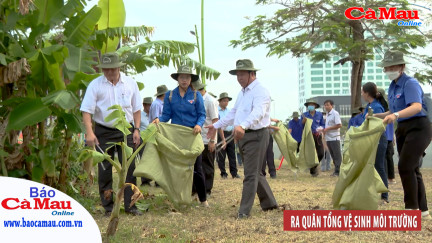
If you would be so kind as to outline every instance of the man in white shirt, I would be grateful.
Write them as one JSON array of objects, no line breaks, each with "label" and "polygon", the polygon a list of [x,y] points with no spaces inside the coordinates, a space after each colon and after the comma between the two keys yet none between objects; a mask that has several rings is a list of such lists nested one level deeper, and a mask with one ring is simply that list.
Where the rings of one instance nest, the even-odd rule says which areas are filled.
[{"label": "man in white shirt", "polygon": [[155,94],[156,98],[154,102],[152,102],[149,113],[149,121],[152,122],[155,118],[159,118],[162,114],[163,108],[163,103],[165,96],[165,95],[168,91],[168,89],[166,85],[161,85],[157,87],[157,93]]},{"label": "man in white shirt", "polygon": [[205,185],[207,196],[208,198],[211,194],[211,191],[213,187],[214,179],[214,170],[215,150],[215,146],[217,142],[216,134],[210,138],[207,138],[208,129],[204,126],[210,125],[218,121],[219,114],[218,111],[218,104],[216,100],[205,90],[206,85],[199,80],[192,83],[194,89],[199,91],[203,97],[206,114],[206,119],[204,123],[203,129],[201,130],[201,134],[204,144],[205,148],[202,154],[202,165],[205,177]]},{"label": "man in white shirt", "polygon": [[271,189],[265,177],[261,172],[265,154],[269,143],[270,109],[271,100],[269,91],[260,83],[256,77],[256,71],[251,60],[247,59],[241,59],[236,62],[236,69],[230,71],[229,73],[237,76],[237,80],[242,88],[238,95],[234,108],[225,117],[214,124],[206,127],[209,128],[208,137],[213,137],[216,133],[216,129],[234,125],[234,139],[238,142],[241,155],[242,154],[244,169],[244,175],[242,196],[237,218],[240,219],[248,218],[254,202],[255,194],[258,194],[261,208],[265,211],[279,208]]},{"label": "man in white shirt", "polygon": [[[220,151],[216,156],[217,160],[218,166],[221,172],[221,178],[226,179],[228,175],[225,168],[225,160],[227,155],[228,157],[230,173],[233,178],[239,178],[236,162],[235,144],[233,140],[226,144],[225,148]],[[229,102],[233,99],[227,95],[229,93],[224,92],[220,94],[218,101],[219,103],[219,118],[221,119],[225,117],[231,109],[227,108]],[[226,138],[232,134],[233,126],[228,126],[223,129],[224,138]],[[223,140],[221,136],[219,136],[219,140]]]},{"label": "man in white shirt", "polygon": [[333,109],[334,103],[332,100],[326,100],[324,103],[324,107],[327,113],[325,124],[325,128],[323,131],[327,145],[335,167],[335,170],[332,176],[339,176],[339,172],[342,159],[341,153],[340,142],[340,129],[342,125],[339,113]]},{"label": "man in white shirt", "polygon": [[[99,152],[104,152],[110,146],[109,142],[119,142],[124,140],[123,133],[113,126],[114,121],[106,122],[104,120],[112,111],[107,109],[116,104],[122,106],[127,121],[133,124],[140,124],[141,120],[142,101],[140,95],[137,82],[120,72],[120,67],[125,64],[120,62],[118,54],[114,53],[107,53],[102,56],[100,67],[105,74],[93,80],[88,86],[80,109],[83,115],[83,121],[86,128],[86,141],[87,145],[93,147],[97,145]],[[106,211],[104,215],[109,216],[113,208],[112,181],[112,165],[106,160],[98,164],[98,176],[99,192],[102,204]],[[133,194],[131,187],[126,187],[124,194],[125,211],[133,215],[141,215],[142,213],[134,206],[130,207],[131,197]],[[131,127],[131,133],[127,138],[127,145],[136,149],[141,142],[139,127]],[[113,159],[116,152],[121,163],[122,159],[122,151],[120,146],[113,146],[107,152]],[[126,183],[131,183],[136,184],[136,178],[132,175],[136,165],[132,163],[129,168],[126,179]],[[95,128],[94,133],[92,126],[92,118],[95,122]]]}]

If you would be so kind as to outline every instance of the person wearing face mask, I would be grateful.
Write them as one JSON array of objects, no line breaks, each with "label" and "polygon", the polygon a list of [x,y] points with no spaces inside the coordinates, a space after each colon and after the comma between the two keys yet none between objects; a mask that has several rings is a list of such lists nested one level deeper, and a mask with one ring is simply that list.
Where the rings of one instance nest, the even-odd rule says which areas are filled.
[{"label": "person wearing face mask", "polygon": [[[197,135],[201,133],[201,129],[206,119],[206,114],[203,97],[200,92],[195,91],[191,83],[196,81],[199,79],[199,75],[193,74],[189,66],[184,65],[179,67],[177,73],[171,74],[171,77],[178,82],[178,87],[173,90],[166,93],[164,98],[162,116],[154,119],[153,123],[166,122],[170,120],[172,124],[182,125],[193,129],[193,134]],[[200,201],[202,206],[208,207],[205,183],[205,178],[202,165],[202,154],[198,156],[194,165],[194,184]]]},{"label": "person wearing face mask", "polygon": [[431,142],[432,133],[431,126],[426,114],[427,110],[426,104],[424,98],[424,93],[418,81],[414,78],[407,75],[404,71],[406,62],[401,51],[395,50],[390,50],[385,53],[384,58],[380,64],[384,69],[386,76],[392,81],[389,87],[388,98],[390,111],[379,114],[374,114],[374,116],[385,119],[382,121],[387,124],[398,122],[396,133],[396,141],[399,158],[398,169],[404,191],[404,203],[406,209],[421,210],[422,219],[431,219],[428,209],[425,188],[419,166],[419,162],[424,152]]},{"label": "person wearing face mask", "polygon": [[[305,103],[303,104],[307,107],[308,111],[303,113],[304,118],[303,116],[302,124],[306,124],[306,118],[308,118],[312,119],[312,123],[311,128],[314,138],[315,146],[318,158],[318,161],[321,161],[324,156],[324,147],[323,143],[322,134],[317,130],[319,127],[324,128],[325,126],[324,118],[322,113],[318,111],[315,110],[320,107],[318,103],[312,99],[310,99]],[[314,177],[318,176],[319,172],[318,169],[318,165],[311,168],[310,169],[310,174]]]},{"label": "person wearing face mask", "polygon": [[[370,82],[364,84],[361,91],[361,94],[364,100],[368,103],[366,107],[364,112],[363,117],[366,118],[366,114],[368,114],[369,109],[372,109],[374,114],[377,113],[382,113],[388,111],[388,107],[387,103],[382,95],[378,92],[377,87],[374,83]],[[385,186],[388,188],[388,182],[387,175],[385,169],[385,164],[386,160],[385,159],[387,147],[387,139],[385,131],[381,136],[379,142],[376,154],[375,167],[376,170],[380,176]],[[381,193],[381,198],[384,203],[389,203],[388,197],[388,193]]]}]

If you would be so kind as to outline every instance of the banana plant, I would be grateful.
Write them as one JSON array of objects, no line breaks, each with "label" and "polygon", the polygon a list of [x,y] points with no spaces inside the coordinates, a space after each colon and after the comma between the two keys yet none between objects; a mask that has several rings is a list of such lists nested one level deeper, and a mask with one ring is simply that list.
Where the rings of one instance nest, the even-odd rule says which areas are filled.
[{"label": "banana plant", "polygon": [[[115,195],[114,207],[113,208],[107,230],[107,236],[110,237],[115,235],[119,221],[120,206],[124,193],[126,187],[131,186],[134,193],[132,197],[131,207],[137,200],[144,198],[138,187],[130,183],[125,183],[128,169],[131,164],[134,163],[137,155],[144,147],[147,142],[154,143],[156,142],[155,138],[157,131],[156,125],[152,124],[145,130],[140,133],[143,142],[135,151],[127,145],[127,136],[131,134],[130,130],[131,126],[126,120],[125,113],[120,105],[114,105],[107,109],[112,111],[104,120],[108,122],[114,121],[114,127],[121,131],[123,133],[124,139],[122,142],[114,143],[109,147],[106,150],[103,154],[92,149],[84,149],[78,160],[83,162],[92,157],[95,164],[106,160],[111,163],[118,173],[119,177],[119,181]],[[120,146],[122,153],[122,161],[120,162],[117,157],[113,158],[110,157],[107,152],[112,146]]]}]

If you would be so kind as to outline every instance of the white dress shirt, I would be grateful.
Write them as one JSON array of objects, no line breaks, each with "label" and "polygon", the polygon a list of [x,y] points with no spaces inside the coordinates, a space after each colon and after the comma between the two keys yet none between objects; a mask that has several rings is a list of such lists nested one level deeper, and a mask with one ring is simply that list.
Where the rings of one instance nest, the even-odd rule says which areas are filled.
[{"label": "white dress shirt", "polygon": [[247,131],[248,130],[256,130],[270,126],[270,108],[271,100],[269,91],[256,79],[246,87],[241,90],[238,95],[236,102],[234,106],[228,114],[223,118],[214,124],[215,129],[226,127],[231,125],[238,126],[240,125],[245,127]]},{"label": "white dress shirt", "polygon": [[[203,126],[201,133],[201,134],[204,144],[208,144],[208,143],[210,139],[207,138],[208,128],[204,127],[212,124],[212,120],[215,119],[219,118],[218,105],[218,103],[215,98],[214,98],[207,92],[206,92],[203,97],[205,110],[206,112],[206,119]],[[214,139],[216,144],[217,142],[217,136],[216,134]]]},{"label": "white dress shirt", "polygon": [[[339,113],[335,110],[333,109],[329,112],[328,112],[325,123],[325,126],[326,128],[334,126],[340,124],[342,124],[341,121]],[[333,141],[340,140],[340,128],[333,130],[328,130],[325,135],[326,142],[327,141]]]},{"label": "white dress shirt", "polygon": [[107,109],[113,105],[120,105],[125,113],[126,120],[131,123],[133,122],[133,113],[134,113],[143,109],[142,99],[141,99],[137,83],[131,78],[120,72],[120,80],[115,86],[103,75],[93,80],[87,88],[80,110],[92,114],[95,122],[107,127],[113,127],[114,121],[109,122],[105,122],[104,118],[108,116],[112,111]]}]

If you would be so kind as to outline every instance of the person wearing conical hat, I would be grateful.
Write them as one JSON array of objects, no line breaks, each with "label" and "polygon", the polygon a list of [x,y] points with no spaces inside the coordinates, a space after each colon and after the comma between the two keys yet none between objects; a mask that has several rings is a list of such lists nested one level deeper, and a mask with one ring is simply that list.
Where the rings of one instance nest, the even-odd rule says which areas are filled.
[{"label": "person wearing conical hat", "polygon": [[[154,123],[171,121],[171,123],[192,128],[195,135],[200,134],[204,123],[206,119],[206,113],[204,105],[204,101],[201,93],[194,90],[192,83],[198,80],[200,77],[192,72],[192,68],[186,65],[178,66],[178,69],[176,73],[171,74],[171,77],[178,82],[178,87],[173,90],[166,93],[163,105],[162,115],[158,118],[154,118]],[[198,156],[194,165],[194,176],[193,181],[200,201],[202,206],[208,207],[208,205],[205,184],[205,178],[202,166],[202,155]]]},{"label": "person wearing conical hat", "polygon": [[168,89],[166,85],[161,85],[157,87],[157,91],[155,95],[153,95],[157,98],[152,103],[150,107],[149,116],[150,123],[151,122],[162,115],[164,100],[165,96],[168,91]]},{"label": "person wearing conical hat", "polygon": [[[305,107],[306,105],[307,111],[303,113],[304,117],[302,121],[303,125],[306,121],[306,117],[312,119],[312,123],[311,128],[313,135],[315,143],[315,146],[318,158],[318,161],[321,161],[324,156],[324,148],[322,138],[322,133],[321,133],[316,129],[320,128],[324,128],[325,126],[324,118],[322,113],[318,111],[315,110],[321,106],[314,100],[312,99],[308,99],[304,104]],[[311,168],[310,169],[310,174],[314,177],[318,176],[319,172],[318,167],[318,165]]]},{"label": "person wearing conical hat", "polygon": [[215,155],[216,157],[215,150],[217,142],[217,135],[211,138],[207,138],[208,128],[207,130],[206,126],[217,122],[219,118],[218,105],[217,101],[205,89],[206,85],[199,80],[192,83],[194,89],[198,91],[203,96],[205,111],[206,109],[206,119],[201,134],[204,144],[204,150],[202,153],[202,164],[203,170],[205,177],[205,185],[207,196],[208,198],[211,194],[213,188],[215,169],[214,170]]},{"label": "person wearing conical hat", "polygon": [[297,152],[299,152],[299,147],[302,139],[303,127],[302,121],[303,120],[299,119],[299,113],[297,112],[293,112],[292,117],[288,124],[288,131],[297,142],[298,143]]},{"label": "person wearing conical hat", "polygon": [[[217,156],[217,160],[218,166],[220,170],[220,174],[223,179],[227,179],[228,175],[225,168],[225,160],[228,156],[230,175],[231,173],[232,178],[239,178],[236,162],[236,158],[235,145],[234,141],[230,141],[232,142],[227,143],[224,149],[220,151]],[[230,111],[230,110],[227,106],[232,99],[227,92],[224,92],[219,95],[219,106],[218,108],[220,119],[224,118]],[[223,132],[224,138],[228,137],[232,134],[233,126],[228,126],[223,128]],[[219,135],[219,141],[224,139]]]},{"label": "person wearing conical hat", "polygon": [[398,127],[396,131],[396,140],[399,157],[398,169],[404,191],[404,199],[405,209],[421,210],[422,219],[431,219],[428,209],[425,188],[419,166],[419,162],[424,152],[431,142],[432,132],[430,122],[427,116],[428,108],[425,101],[424,93],[418,81],[405,73],[405,65],[409,62],[405,61],[403,52],[396,50],[387,50],[379,66],[383,67],[384,72],[389,80],[392,80],[388,90],[388,95],[389,111],[379,114],[374,114],[375,117],[383,118],[385,124],[390,124],[398,121]]},{"label": "person wearing conical hat", "polygon": [[[112,147],[106,152],[114,159],[114,150],[122,150],[117,144],[114,148],[110,142],[120,142],[124,140],[123,133],[114,127],[114,121],[108,122],[104,120],[112,111],[107,109],[113,105],[120,105],[125,113],[125,117],[128,122],[132,124],[130,130],[131,134],[127,136],[127,145],[135,150],[141,142],[139,125],[141,121],[142,100],[140,94],[137,82],[120,72],[120,67],[126,65],[120,61],[120,56],[116,53],[107,53],[101,56],[101,63],[98,67],[102,69],[103,75],[93,80],[88,86],[80,109],[83,115],[83,122],[86,128],[86,141],[87,145],[92,147],[96,145],[99,152],[104,152],[108,147]],[[98,164],[98,175],[99,193],[106,216],[110,216],[114,203],[112,193],[112,164],[105,160]],[[127,187],[124,192],[124,203],[126,213],[134,215],[142,215],[135,205],[130,206],[131,200],[133,193],[131,187]],[[135,163],[132,163],[129,168],[126,179],[126,183],[131,183],[136,185],[136,177],[132,176],[135,169]],[[96,124],[93,132],[92,118]],[[118,154],[119,161],[122,161],[122,155]],[[137,124],[137,126],[132,125]]]},{"label": "person wearing conical hat", "polygon": [[234,124],[234,139],[238,141],[239,148],[242,155],[244,167],[244,175],[242,195],[237,217],[239,219],[249,218],[256,194],[258,194],[261,208],[265,211],[277,209],[278,205],[271,189],[265,177],[261,172],[267,147],[269,142],[270,110],[271,99],[269,92],[257,78],[255,73],[259,70],[254,67],[252,61],[248,59],[241,59],[236,62],[236,69],[229,71],[230,74],[237,76],[237,80],[242,88],[238,95],[236,104],[229,114],[214,124],[208,126],[209,129],[208,136],[211,137],[215,135],[217,129],[229,126]]}]

